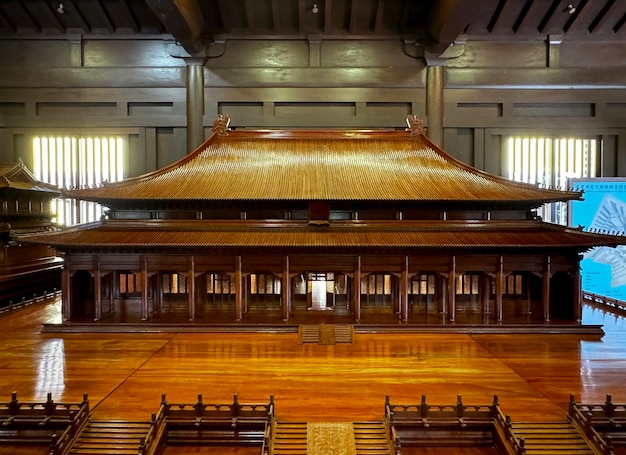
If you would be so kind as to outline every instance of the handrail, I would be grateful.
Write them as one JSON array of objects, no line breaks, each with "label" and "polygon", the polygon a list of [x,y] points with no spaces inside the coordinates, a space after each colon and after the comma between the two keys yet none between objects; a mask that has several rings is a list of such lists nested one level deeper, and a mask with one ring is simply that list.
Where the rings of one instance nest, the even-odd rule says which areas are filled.
[{"label": "handrail", "polygon": [[392,455],[401,455],[401,445],[399,436],[398,436],[395,428],[392,424],[389,417],[386,412],[383,421],[384,423],[385,433],[387,437],[389,448]]},{"label": "handrail", "polygon": [[614,455],[613,445],[610,436],[605,438],[598,432],[594,426],[594,417],[606,417],[610,420],[614,415],[615,408],[618,408],[623,411],[624,405],[616,405],[612,403],[610,394],[608,395],[604,404],[577,404],[574,399],[574,395],[570,395],[568,418],[581,434],[590,444],[596,453],[603,455]]},{"label": "handrail", "polygon": [[[85,392],[83,396],[83,401],[79,406],[78,411],[72,415],[73,411],[70,411],[70,423],[59,437],[55,432],[52,436],[50,450],[50,455],[66,455],[70,450],[74,441],[79,433],[81,432],[88,422],[90,415],[88,396]],[[74,405],[68,405],[68,407],[72,407]]]},{"label": "handrail", "polygon": [[602,306],[612,310],[617,310],[621,311],[626,312],[626,301],[621,300],[589,292],[582,291],[582,298],[594,304]]},{"label": "handrail", "polygon": [[428,426],[430,422],[435,422],[439,420],[449,421],[451,419],[455,420],[459,425],[464,426],[473,419],[491,419],[493,411],[493,407],[497,405],[498,400],[496,395],[492,404],[468,405],[463,403],[460,395],[457,396],[457,403],[449,405],[435,405],[426,403],[426,396],[422,395],[420,404],[391,404],[389,400],[389,396],[386,396],[385,407],[385,415],[393,425],[396,420],[400,422],[402,419],[407,417],[421,421],[424,426]]},{"label": "handrail", "polygon": [[165,404],[161,403],[158,413],[153,413],[151,417],[150,427],[145,437],[141,437],[140,445],[138,451],[138,455],[153,455],[159,452],[161,448],[163,436],[165,432],[166,424],[166,419]]},{"label": "handrail", "polygon": [[10,301],[7,306],[0,307],[0,315],[6,313],[10,313],[16,310],[24,308],[37,303],[40,303],[58,298],[62,296],[62,291],[56,289],[50,292],[46,291],[41,295],[34,294],[32,299],[27,299],[22,297],[21,301],[17,303]]},{"label": "handrail", "polygon": [[495,425],[500,428],[505,439],[505,443],[509,444],[510,448],[514,451],[516,455],[523,455],[526,453],[525,442],[523,438],[518,438],[512,430],[512,427],[509,415],[504,415],[498,405],[495,405],[493,417]]},{"label": "handrail", "polygon": [[266,427],[264,433],[262,446],[261,455],[270,455],[273,441],[273,436],[275,432],[275,420],[273,415],[268,417],[268,422],[266,423]]}]

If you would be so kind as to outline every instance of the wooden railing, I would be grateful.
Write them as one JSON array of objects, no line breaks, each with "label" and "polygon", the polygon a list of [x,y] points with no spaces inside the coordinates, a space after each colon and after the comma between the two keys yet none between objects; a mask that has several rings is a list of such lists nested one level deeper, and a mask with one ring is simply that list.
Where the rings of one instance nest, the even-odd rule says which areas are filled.
[{"label": "wooden railing", "polygon": [[263,445],[268,428],[272,423],[274,415],[274,399],[271,395],[269,403],[257,404],[243,404],[238,401],[238,397],[235,393],[232,403],[224,404],[204,403],[199,393],[197,403],[183,404],[176,404],[168,403],[164,393],[162,399],[163,412],[165,417],[167,438],[169,442],[174,438],[178,438],[181,444],[188,442],[247,444],[256,444]]},{"label": "wooden railing", "polygon": [[5,306],[0,307],[0,315],[22,309],[32,305],[60,298],[62,294],[61,290],[54,289],[54,290],[45,292],[41,294],[33,294],[32,298],[22,297],[20,301],[15,302],[11,301]]},{"label": "wooden railing", "polygon": [[519,438],[513,433],[510,415],[504,415],[498,405],[496,405],[494,411],[494,429],[497,435],[499,435],[500,441],[500,446],[511,455],[523,455],[526,453],[525,442],[523,438]]},{"label": "wooden railing", "polygon": [[583,299],[597,306],[602,307],[614,312],[626,313],[626,302],[624,301],[601,295],[589,292],[583,291],[582,294]]},{"label": "wooden railing", "polygon": [[162,403],[157,414],[153,413],[151,417],[150,427],[146,436],[141,439],[138,455],[154,455],[160,452],[164,443],[164,439],[166,432],[166,420],[165,405]]},{"label": "wooden railing", "polygon": [[275,426],[276,424],[274,416],[272,416],[266,427],[263,437],[262,449],[261,450],[261,455],[270,455],[272,447],[273,436],[275,433]]},{"label": "wooden railing", "polygon": [[626,404],[613,404],[611,395],[607,394],[605,403],[589,404],[576,403],[574,395],[570,395],[569,409],[568,416],[570,420],[599,453],[603,455],[613,455],[615,445],[626,445]]},{"label": "wooden railing", "polygon": [[391,423],[388,415],[384,415],[384,421],[385,431],[390,448],[390,453],[393,455],[402,455],[400,439],[397,434],[395,427]]},{"label": "wooden railing", "polygon": [[426,402],[426,396],[422,395],[420,404],[390,404],[388,395],[386,398],[385,409],[385,415],[389,420],[392,425],[402,423],[427,427],[437,425],[448,425],[452,424],[464,427],[470,424],[487,424],[491,423],[494,404],[497,403],[497,397],[494,397],[494,403],[488,405],[466,405],[462,402],[461,395],[457,396],[457,402],[452,405],[431,405]]},{"label": "wooden railing", "polygon": [[[0,429],[9,430],[1,435],[3,440],[19,443],[24,441],[32,443],[39,441],[43,444],[50,443],[50,455],[64,455],[69,449],[73,440],[86,423],[89,417],[89,404],[87,394],[83,395],[83,403],[57,403],[53,401],[49,392],[46,402],[20,402],[17,398],[17,392],[12,392],[11,401],[0,403]],[[23,432],[28,432],[28,436],[23,437]]]},{"label": "wooden railing", "polygon": [[471,446],[476,444],[491,443],[493,438],[494,410],[497,406],[497,397],[494,397],[494,403],[487,405],[467,405],[463,403],[461,396],[457,396],[456,404],[446,405],[435,405],[427,403],[426,396],[422,395],[421,402],[417,404],[391,404],[387,395],[385,403],[385,421],[389,426],[388,437],[397,445],[396,454],[401,447],[412,446],[440,445],[448,443]]}]

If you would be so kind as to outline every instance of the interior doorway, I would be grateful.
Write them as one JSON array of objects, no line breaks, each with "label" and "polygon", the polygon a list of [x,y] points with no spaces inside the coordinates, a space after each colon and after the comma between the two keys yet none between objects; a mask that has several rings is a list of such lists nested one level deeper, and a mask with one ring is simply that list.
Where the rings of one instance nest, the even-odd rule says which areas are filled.
[{"label": "interior doorway", "polygon": [[333,310],[333,303],[331,299],[329,302],[328,295],[328,291],[329,285],[332,293],[334,281],[331,276],[329,280],[329,275],[333,274],[310,272],[309,271],[307,279],[307,297],[309,301],[308,309],[314,311],[322,311]]}]

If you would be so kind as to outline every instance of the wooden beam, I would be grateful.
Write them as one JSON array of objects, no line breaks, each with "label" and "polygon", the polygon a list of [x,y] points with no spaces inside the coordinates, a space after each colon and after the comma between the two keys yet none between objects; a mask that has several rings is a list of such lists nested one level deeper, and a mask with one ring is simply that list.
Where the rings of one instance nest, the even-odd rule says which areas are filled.
[{"label": "wooden beam", "polygon": [[623,18],[626,13],[626,3],[619,0],[614,0],[612,3],[608,2],[606,8],[601,11],[601,16],[598,17],[598,21],[594,21],[592,25],[593,29],[589,31],[595,34],[606,34],[608,35],[614,33],[614,28]]},{"label": "wooden beam", "polygon": [[172,34],[188,53],[192,55],[198,55],[203,49],[203,45],[202,41],[203,35],[204,25],[199,5],[197,0],[146,0],[147,4],[164,25],[167,31]]},{"label": "wooden beam", "polygon": [[483,0],[436,0],[433,5],[430,11],[427,28],[428,42],[426,46],[427,51],[437,55],[443,53],[449,46],[467,27],[475,18],[480,16],[483,12],[481,6]]}]

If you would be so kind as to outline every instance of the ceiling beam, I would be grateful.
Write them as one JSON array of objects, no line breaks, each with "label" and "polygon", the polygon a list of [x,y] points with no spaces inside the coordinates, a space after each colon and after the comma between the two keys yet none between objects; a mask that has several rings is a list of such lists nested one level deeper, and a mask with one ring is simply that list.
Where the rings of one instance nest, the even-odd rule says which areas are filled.
[{"label": "ceiling beam", "polygon": [[482,14],[488,14],[483,10],[485,3],[481,0],[435,0],[432,5],[429,15],[427,30],[428,39],[426,50],[434,54],[442,54],[458,36],[464,32],[466,28],[474,19]]},{"label": "ceiling beam", "polygon": [[175,38],[189,54],[194,55],[200,54],[205,48],[202,41],[204,24],[201,11],[197,0],[146,0],[146,3],[164,25],[167,32],[172,34]]}]

